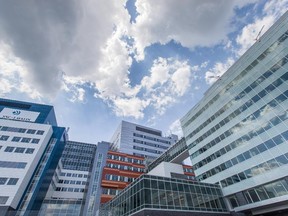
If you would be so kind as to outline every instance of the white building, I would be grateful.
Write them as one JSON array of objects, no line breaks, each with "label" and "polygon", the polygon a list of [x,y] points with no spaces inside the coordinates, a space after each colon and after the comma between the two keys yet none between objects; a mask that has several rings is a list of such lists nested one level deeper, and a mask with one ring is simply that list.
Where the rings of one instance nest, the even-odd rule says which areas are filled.
[{"label": "white building", "polygon": [[27,187],[41,157],[52,135],[52,126],[34,123],[15,121],[0,119],[0,191],[0,206],[8,206],[16,209],[24,192]]},{"label": "white building", "polygon": [[57,127],[56,117],[52,106],[4,99],[0,98],[0,215],[31,215],[39,212],[41,202],[43,201],[43,196],[48,190],[47,182],[52,181],[52,174],[55,169],[54,164],[57,164],[65,144],[66,137],[65,128]]},{"label": "white building", "polygon": [[224,195],[227,199],[231,211],[244,212],[255,215],[269,212],[288,211],[288,109],[288,17],[288,13],[285,13],[225,74],[207,91],[203,99],[182,118],[181,123],[196,177],[199,181],[207,183],[217,183],[222,186]]},{"label": "white building", "polygon": [[117,150],[124,153],[147,157],[151,159],[155,159],[160,155],[173,144],[178,140],[178,136],[173,134],[166,137],[162,136],[162,131],[154,129],[140,125],[125,121],[122,121],[113,136],[110,142],[112,143],[112,149]]}]

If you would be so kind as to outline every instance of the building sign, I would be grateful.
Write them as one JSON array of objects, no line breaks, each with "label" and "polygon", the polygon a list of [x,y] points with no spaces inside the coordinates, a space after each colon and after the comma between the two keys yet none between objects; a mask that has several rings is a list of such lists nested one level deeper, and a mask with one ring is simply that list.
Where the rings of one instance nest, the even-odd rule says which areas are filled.
[{"label": "building sign", "polygon": [[0,113],[0,118],[3,119],[15,120],[20,121],[31,122],[35,122],[40,113],[38,112],[34,112],[22,110],[16,109],[4,108]]}]

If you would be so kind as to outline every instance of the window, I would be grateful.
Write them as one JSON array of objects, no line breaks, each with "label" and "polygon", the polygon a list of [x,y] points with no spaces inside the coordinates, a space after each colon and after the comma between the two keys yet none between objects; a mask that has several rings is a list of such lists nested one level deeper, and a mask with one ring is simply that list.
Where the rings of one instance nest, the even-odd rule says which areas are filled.
[{"label": "window", "polygon": [[40,139],[32,139],[32,142],[30,143],[37,144],[39,143]]},{"label": "window", "polygon": [[33,148],[27,148],[25,153],[28,154],[33,154],[34,150]]},{"label": "window", "polygon": [[25,143],[29,143],[31,140],[31,138],[24,138],[26,137],[22,138],[21,142]]},{"label": "window", "polygon": [[12,140],[14,142],[19,142],[21,138],[22,137],[13,137]]},{"label": "window", "polygon": [[39,135],[43,135],[44,133],[44,131],[42,130],[38,130],[36,134]]},{"label": "window", "polygon": [[15,148],[16,147],[7,146],[4,151],[5,152],[13,152],[13,151]]},{"label": "window", "polygon": [[8,179],[9,178],[5,178],[1,177],[0,180],[0,185],[5,185]]},{"label": "window", "polygon": [[8,185],[16,185],[19,179],[20,178],[10,178],[7,184]]},{"label": "window", "polygon": [[7,201],[9,197],[7,196],[0,196],[0,204],[6,204]]},{"label": "window", "polygon": [[1,141],[7,141],[9,137],[9,136],[2,135],[0,138]]},{"label": "window", "polygon": [[14,152],[17,153],[23,153],[25,150],[25,148],[19,147],[17,147]]},{"label": "window", "polygon": [[5,168],[11,168],[24,169],[26,167],[27,163],[23,162],[16,162],[4,161],[0,161],[0,167]]},{"label": "window", "polygon": [[36,132],[36,130],[32,129],[28,129],[27,134],[35,134]]}]

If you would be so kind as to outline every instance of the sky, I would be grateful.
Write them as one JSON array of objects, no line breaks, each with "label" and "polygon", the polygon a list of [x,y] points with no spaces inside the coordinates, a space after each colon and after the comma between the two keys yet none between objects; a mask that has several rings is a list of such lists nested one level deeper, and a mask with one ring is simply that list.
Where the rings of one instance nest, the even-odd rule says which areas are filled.
[{"label": "sky", "polygon": [[53,105],[56,113],[58,125],[69,128],[69,136],[71,140],[92,143],[109,140],[122,120],[129,121],[162,130],[164,136],[173,133],[182,136],[179,120],[202,98],[206,90],[254,43],[262,27],[261,36],[288,9],[288,0],[154,0],[53,0],[49,1],[45,0],[8,1],[0,0],[0,97]]}]

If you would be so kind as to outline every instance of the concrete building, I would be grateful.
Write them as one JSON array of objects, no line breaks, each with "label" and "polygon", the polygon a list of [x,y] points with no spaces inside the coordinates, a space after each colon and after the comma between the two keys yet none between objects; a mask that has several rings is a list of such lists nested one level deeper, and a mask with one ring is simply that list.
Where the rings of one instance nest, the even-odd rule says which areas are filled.
[{"label": "concrete building", "polygon": [[52,106],[16,101],[4,99],[0,99],[0,215],[13,215],[17,212],[18,215],[32,215],[40,209],[41,204],[48,189],[47,182],[51,182],[52,178],[51,171],[55,170],[57,164],[65,144],[66,138],[65,129],[57,126],[54,110]]},{"label": "concrete building", "polygon": [[230,211],[243,212],[247,214],[260,215],[271,212],[271,215],[276,215],[280,212],[287,212],[288,200],[288,112],[288,63],[288,13],[286,12],[221,78],[206,92],[204,98],[183,117],[181,122],[189,153],[197,179],[204,183],[216,183],[221,185],[223,193],[227,200]]},{"label": "concrete building", "polygon": [[121,152],[138,156],[145,157],[152,159],[156,159],[160,155],[173,144],[178,140],[178,136],[173,134],[167,137],[163,136],[161,131],[140,125],[125,121],[123,120],[115,132],[111,140],[113,150]]}]

